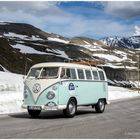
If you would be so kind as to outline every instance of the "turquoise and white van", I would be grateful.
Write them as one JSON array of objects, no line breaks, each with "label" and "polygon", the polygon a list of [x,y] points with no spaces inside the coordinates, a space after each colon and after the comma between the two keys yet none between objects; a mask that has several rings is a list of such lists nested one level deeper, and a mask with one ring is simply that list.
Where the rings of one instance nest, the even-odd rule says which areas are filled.
[{"label": "turquoise and white van", "polygon": [[30,70],[25,81],[24,92],[24,101],[22,107],[28,110],[28,113],[33,117],[37,117],[41,112],[41,110],[63,110],[65,116],[68,117],[74,117],[76,113],[78,105],[79,106],[90,106],[95,107],[96,112],[100,113],[104,112],[105,106],[107,104],[108,98],[108,87],[106,75],[104,71],[102,69],[85,65],[70,63],[56,63],[52,62],[54,63],[42,63],[34,65]]}]

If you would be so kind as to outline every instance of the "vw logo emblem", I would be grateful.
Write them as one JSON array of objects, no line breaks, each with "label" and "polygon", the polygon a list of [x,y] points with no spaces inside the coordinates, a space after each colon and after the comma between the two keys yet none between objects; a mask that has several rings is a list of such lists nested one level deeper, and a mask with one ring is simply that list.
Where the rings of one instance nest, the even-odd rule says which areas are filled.
[{"label": "vw logo emblem", "polygon": [[41,89],[41,88],[40,84],[36,83],[37,84],[34,84],[32,89],[34,93],[38,93]]}]

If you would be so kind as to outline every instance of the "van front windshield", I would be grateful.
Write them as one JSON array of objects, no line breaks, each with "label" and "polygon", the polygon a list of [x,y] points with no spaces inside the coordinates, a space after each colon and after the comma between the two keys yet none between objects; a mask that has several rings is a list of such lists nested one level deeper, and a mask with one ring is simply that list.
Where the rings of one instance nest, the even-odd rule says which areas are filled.
[{"label": "van front windshield", "polygon": [[53,79],[58,78],[58,73],[59,67],[45,67],[43,68],[32,68],[29,73],[27,78],[29,79],[30,78],[47,79]]}]

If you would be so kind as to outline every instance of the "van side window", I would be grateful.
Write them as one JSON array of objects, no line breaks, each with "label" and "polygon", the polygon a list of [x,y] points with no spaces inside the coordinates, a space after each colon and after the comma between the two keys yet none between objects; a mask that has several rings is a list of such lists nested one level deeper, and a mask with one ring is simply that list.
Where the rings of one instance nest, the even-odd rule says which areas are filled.
[{"label": "van side window", "polygon": [[103,71],[99,71],[100,80],[105,80],[104,74]]},{"label": "van side window", "polygon": [[85,70],[86,78],[87,79],[92,79],[91,71],[89,70]]},{"label": "van side window", "polygon": [[61,75],[60,77],[63,79],[70,79],[70,70],[66,68],[62,68]]},{"label": "van side window", "polygon": [[92,71],[92,72],[94,79],[95,80],[99,80],[98,74],[97,71]]},{"label": "van side window", "polygon": [[77,69],[79,79],[85,79],[83,70],[81,69]]},{"label": "van side window", "polygon": [[75,69],[70,69],[71,79],[77,79]]},{"label": "van side window", "polygon": [[64,79],[76,79],[76,74],[75,69],[63,68],[62,69],[61,74],[61,78]]}]

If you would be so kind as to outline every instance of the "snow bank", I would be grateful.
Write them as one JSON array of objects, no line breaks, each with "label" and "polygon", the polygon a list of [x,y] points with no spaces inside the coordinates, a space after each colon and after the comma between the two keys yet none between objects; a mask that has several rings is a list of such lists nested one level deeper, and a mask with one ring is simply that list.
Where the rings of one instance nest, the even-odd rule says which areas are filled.
[{"label": "snow bank", "polygon": [[21,75],[5,72],[0,72],[0,114],[5,114],[18,112],[22,112],[24,110],[22,109],[21,108],[22,101],[23,99],[23,94],[22,96],[23,90],[23,76]]},{"label": "snow bank", "polygon": [[123,99],[136,97],[140,97],[140,94],[138,94],[138,91],[136,91],[129,89],[121,87],[109,86],[108,85],[109,93],[109,99],[110,101],[114,100]]},{"label": "snow bank", "polygon": [[[21,107],[23,98],[23,85],[24,87],[23,80],[23,76],[21,75],[5,72],[0,72],[0,114],[6,114],[13,113],[24,112],[27,110],[23,110]],[[140,96],[140,94],[137,93],[137,91],[135,91],[120,87],[117,87],[109,86],[109,101],[120,99],[131,98]]]}]

